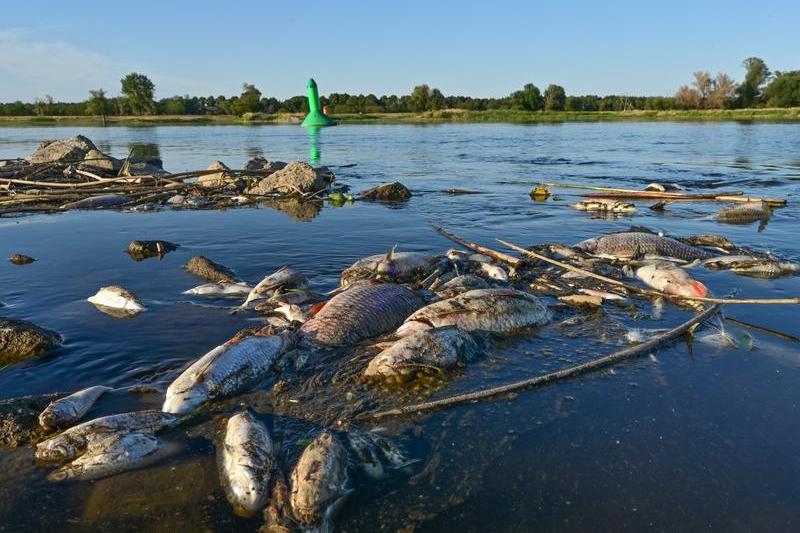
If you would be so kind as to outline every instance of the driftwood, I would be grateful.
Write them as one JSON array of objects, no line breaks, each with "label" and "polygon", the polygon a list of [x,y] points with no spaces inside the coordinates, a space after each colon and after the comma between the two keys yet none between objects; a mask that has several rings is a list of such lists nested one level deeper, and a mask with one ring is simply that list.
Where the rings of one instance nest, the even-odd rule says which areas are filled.
[{"label": "driftwood", "polygon": [[687,321],[648,341],[581,364],[543,375],[500,386],[457,395],[441,399],[396,408],[372,414],[366,413],[361,418],[375,420],[412,414],[430,410],[483,400],[525,389],[560,381],[615,364],[623,360],[649,353],[661,345],[677,338],[704,321],[718,311],[719,305],[714,305],[697,314]]},{"label": "driftwood", "polygon": [[492,258],[496,260],[507,264],[513,267],[519,267],[525,262],[518,258],[490,248],[473,243],[448,232],[442,228],[433,224],[430,225],[441,235],[469,249]]}]

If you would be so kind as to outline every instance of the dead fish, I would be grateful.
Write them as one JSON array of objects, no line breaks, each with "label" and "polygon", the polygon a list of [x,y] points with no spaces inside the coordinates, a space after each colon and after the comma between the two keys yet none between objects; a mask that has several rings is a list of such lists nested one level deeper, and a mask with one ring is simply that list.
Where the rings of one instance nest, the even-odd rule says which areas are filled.
[{"label": "dead fish", "polygon": [[542,325],[550,320],[550,314],[545,305],[534,295],[510,289],[480,289],[466,292],[456,297],[434,303],[420,309],[407,318],[397,331],[398,335],[405,336],[421,330],[447,326],[455,326],[466,331],[474,331],[478,330],[499,333],[509,333],[524,327]]},{"label": "dead fish", "polygon": [[750,261],[736,262],[729,265],[730,270],[735,273],[753,277],[766,278],[773,278],[794,273],[800,271],[800,264],[794,262],[777,260],[761,259],[762,260]]},{"label": "dead fish", "polygon": [[273,367],[279,356],[293,346],[293,339],[288,335],[273,335],[267,336],[253,335],[240,340],[229,341],[213,349],[190,366],[168,386],[162,410],[167,413],[182,414],[189,413],[205,402],[232,394],[252,385],[264,377]]},{"label": "dead fish", "polygon": [[705,285],[691,277],[685,270],[670,263],[653,263],[641,267],[636,270],[636,277],[642,281],[650,287],[670,295],[681,296],[704,297],[708,294],[708,290]]},{"label": "dead fish", "polygon": [[315,316],[304,324],[300,331],[308,339],[317,344],[332,346],[353,344],[361,340],[391,332],[401,324],[403,320],[420,307],[423,302],[416,294],[402,286],[388,283],[354,287],[333,297]]},{"label": "dead fish", "polygon": [[76,201],[67,203],[61,206],[61,209],[69,210],[72,209],[107,209],[119,207],[132,200],[128,195],[108,194],[106,195],[100,195],[86,198]]},{"label": "dead fish", "polygon": [[658,183],[651,183],[646,186],[645,186],[644,190],[647,191],[666,192],[666,187]]},{"label": "dead fish", "polygon": [[126,250],[129,255],[136,260],[143,260],[143,259],[156,256],[161,257],[168,253],[177,249],[177,245],[167,241],[155,240],[133,240],[128,246]]},{"label": "dead fish", "polygon": [[281,316],[290,322],[296,322],[305,323],[308,319],[307,314],[298,305],[282,303],[272,309],[271,314]]},{"label": "dead fish", "polygon": [[349,488],[348,462],[346,451],[331,432],[324,431],[317,436],[304,450],[290,476],[291,489],[290,502],[294,516],[303,528],[314,528],[320,531],[331,531],[332,522],[347,496],[353,491]]},{"label": "dead fish", "polygon": [[302,305],[311,302],[318,301],[321,297],[314,292],[306,288],[291,288],[287,290],[279,292],[274,292],[273,295],[269,297],[268,302],[274,305],[283,303],[288,304]]},{"label": "dead fish", "polygon": [[592,200],[584,200],[571,205],[572,207],[578,210],[593,212],[618,213],[632,213],[636,211],[635,205],[616,200],[608,199],[596,199]]},{"label": "dead fish", "polygon": [[70,479],[93,480],[113,475],[140,466],[145,459],[158,449],[159,441],[153,434],[142,432],[124,432],[107,435],[100,439],[91,441],[88,446],[85,453],[70,463],[61,467],[48,475],[49,481],[61,481]]},{"label": "dead fish", "polygon": [[771,216],[772,210],[768,204],[763,201],[758,203],[750,203],[730,208],[722,208],[715,217],[717,221],[735,224],[744,224],[759,221],[768,220]]},{"label": "dead fish", "polygon": [[381,479],[385,477],[386,473],[382,462],[378,453],[378,449],[374,442],[365,433],[359,432],[351,432],[347,434],[347,443],[355,459],[356,466],[362,470],[369,477],[375,479]]},{"label": "dead fish", "polygon": [[493,280],[505,283],[508,282],[509,278],[508,273],[505,269],[498,265],[490,263],[480,262],[478,267],[480,272],[489,278]]},{"label": "dead fish", "polygon": [[471,334],[454,327],[446,327],[418,331],[397,341],[374,357],[370,362],[364,372],[364,376],[369,378],[380,377],[388,377],[402,375],[413,375],[420,366],[434,367],[444,370],[450,369],[460,362],[469,360],[475,357],[480,351],[478,344]]},{"label": "dead fish", "polygon": [[252,291],[252,287],[243,282],[238,283],[208,283],[200,285],[185,291],[182,293],[189,295],[212,296],[240,296],[247,295]]},{"label": "dead fish", "polygon": [[222,451],[222,475],[227,498],[233,507],[236,514],[242,516],[253,516],[265,505],[268,495],[269,482],[274,463],[274,449],[272,440],[266,427],[248,411],[232,416],[228,421]]},{"label": "dead fish", "polygon": [[274,291],[279,288],[303,288],[307,286],[307,280],[304,274],[288,266],[283,266],[273,273],[267,276],[251,290],[242,306],[243,308],[247,308],[255,301],[268,298],[272,296]]},{"label": "dead fish", "polygon": [[400,282],[412,281],[417,277],[423,277],[434,271],[441,258],[417,252],[396,252],[394,248],[386,254],[369,256],[358,261],[343,271],[341,275],[341,286],[349,286],[355,281],[362,279],[374,278],[380,276],[391,281]]},{"label": "dead fish", "polygon": [[136,432],[154,433],[164,428],[177,424],[179,418],[171,414],[153,410],[146,410],[106,416],[87,421],[72,427],[38,444],[35,451],[36,458],[45,461],[65,461],[73,459],[84,453],[89,444],[115,433]]},{"label": "dead fish", "polygon": [[632,258],[647,254],[675,258],[687,261],[692,261],[698,259],[707,259],[714,256],[714,254],[701,248],[691,246],[671,238],[650,233],[642,232],[628,232],[626,233],[615,233],[585,240],[575,245],[580,249],[595,256],[618,258]]},{"label": "dead fish", "polygon": [[54,401],[49,404],[39,416],[38,420],[41,426],[47,431],[51,431],[59,427],[65,427],[73,424],[82,418],[91,408],[95,403],[104,393],[114,389],[104,386],[95,386],[83,389],[63,398]]},{"label": "dead fish", "polygon": [[16,265],[25,265],[30,264],[36,261],[34,258],[26,255],[17,253],[10,256],[9,261]]},{"label": "dead fish", "polygon": [[489,287],[488,283],[482,278],[471,274],[466,274],[455,277],[446,282],[437,289],[436,294],[444,298],[449,298],[470,290],[484,289]]},{"label": "dead fish", "polygon": [[492,263],[493,261],[491,258],[483,254],[478,253],[468,254],[468,260],[473,262],[480,263]]},{"label": "dead fish", "polygon": [[601,300],[622,301],[628,300],[625,296],[610,292],[591,289],[581,288],[579,292],[589,296],[595,296],[601,298]]},{"label": "dead fish", "polygon": [[214,283],[240,283],[241,281],[230,269],[211,260],[203,256],[194,256],[182,267],[191,273],[201,278]]},{"label": "dead fish", "polygon": [[121,286],[108,286],[102,288],[94,295],[86,300],[97,306],[102,311],[102,307],[120,310],[133,314],[141,312],[145,310],[145,308],[137,296]]},{"label": "dead fish", "polygon": [[724,250],[732,250],[737,247],[729,240],[722,235],[712,234],[701,234],[681,239],[684,243],[695,246],[705,246],[723,249]]}]

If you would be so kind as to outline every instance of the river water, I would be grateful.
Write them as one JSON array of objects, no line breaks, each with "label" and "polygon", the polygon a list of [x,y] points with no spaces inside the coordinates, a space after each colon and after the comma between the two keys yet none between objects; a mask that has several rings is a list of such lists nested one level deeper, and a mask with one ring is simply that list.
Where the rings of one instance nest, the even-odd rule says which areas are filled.
[{"label": "river water", "polygon": [[[441,253],[452,245],[428,226],[433,221],[469,239],[492,246],[497,236],[525,246],[556,241],[568,243],[636,225],[680,236],[717,232],[738,243],[800,260],[797,191],[800,178],[800,127],[794,124],[680,123],[574,123],[549,125],[338,126],[311,136],[299,126],[181,126],[138,128],[0,128],[0,158],[24,157],[42,140],[85,134],[107,153],[124,158],[132,147],[159,154],[169,171],[202,169],[216,158],[237,169],[256,154],[279,160],[309,160],[333,167],[338,179],[356,192],[385,181],[401,181],[415,193],[408,203],[390,206],[358,202],[340,207],[263,206],[222,211],[84,212],[0,218],[0,257],[20,251],[38,259],[29,267],[0,262],[2,315],[29,320],[62,333],[65,344],[50,354],[0,369],[0,398],[74,390],[99,383],[115,387],[168,383],[188,364],[241,329],[256,324],[253,317],[195,301],[180,292],[200,283],[180,267],[192,255],[210,256],[252,283],[286,263],[303,270],[320,291],[336,287],[339,272],[358,258],[390,249]],[[800,529],[800,391],[800,345],[755,331],[753,349],[717,349],[680,342],[613,369],[499,400],[388,422],[384,429],[416,462],[380,481],[358,480],[336,523],[344,532],[408,529],[421,531],[762,530],[788,531]],[[150,467],[93,482],[53,484],[46,480],[47,469],[35,466],[30,447],[0,451],[0,523],[8,530],[256,530],[262,520],[234,517],[219,485],[213,441],[222,426],[212,420],[202,430],[184,429],[167,437],[176,451]],[[566,338],[554,325],[528,336],[494,340],[489,355],[451,376],[434,391],[365,391],[387,406],[505,383],[568,366],[620,348],[620,330],[600,321],[589,330]],[[722,225],[710,217],[720,206],[707,203],[673,204],[660,213],[642,204],[635,215],[612,219],[595,218],[569,208],[576,191],[558,188],[546,202],[533,202],[527,193],[540,181],[640,188],[651,182],[675,183],[696,191],[740,190],[753,195],[789,198],[789,207],[777,210],[766,227]],[[718,296],[783,297],[800,295],[800,277],[764,280],[699,269],[692,272]],[[308,399],[305,422],[258,407],[259,416],[284,438],[287,457],[296,457],[297,439],[314,433],[320,419],[335,420],[340,403]],[[110,283],[123,285],[140,296],[149,309],[134,319],[118,320],[99,312],[84,299]],[[799,336],[798,311],[793,306],[729,306],[728,315]],[[101,400],[89,416],[161,405],[161,395],[116,391]],[[132,261],[123,251],[133,239],[165,239],[181,246],[161,260]],[[628,317],[626,327],[669,327],[689,317],[688,311],[668,306],[659,322]],[[316,399],[342,398],[348,383],[316,390]],[[450,195],[441,191],[466,188],[483,194]]]}]

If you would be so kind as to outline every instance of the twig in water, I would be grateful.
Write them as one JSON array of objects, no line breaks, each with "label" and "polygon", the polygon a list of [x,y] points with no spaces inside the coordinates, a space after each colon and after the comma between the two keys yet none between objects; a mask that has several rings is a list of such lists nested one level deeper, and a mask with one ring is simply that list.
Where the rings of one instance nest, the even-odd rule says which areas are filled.
[{"label": "twig in water", "polygon": [[473,243],[446,231],[442,228],[431,223],[430,225],[441,235],[469,249],[487,256],[504,263],[508,264],[513,267],[519,267],[525,262],[518,258],[490,248]]},{"label": "twig in water", "polygon": [[687,321],[644,343],[624,349],[603,357],[547,374],[504,385],[417,404],[400,407],[372,414],[366,413],[359,418],[380,419],[411,414],[485,399],[527,388],[534,387],[562,380],[615,364],[620,361],[647,353],[664,343],[668,342],[682,335],[692,327],[704,321],[718,310],[719,305],[714,305],[697,314]]},{"label": "twig in water", "polygon": [[795,343],[800,343],[800,338],[768,328],[743,321],[729,316],[724,316],[725,320],[735,323],[744,327],[777,337]]}]

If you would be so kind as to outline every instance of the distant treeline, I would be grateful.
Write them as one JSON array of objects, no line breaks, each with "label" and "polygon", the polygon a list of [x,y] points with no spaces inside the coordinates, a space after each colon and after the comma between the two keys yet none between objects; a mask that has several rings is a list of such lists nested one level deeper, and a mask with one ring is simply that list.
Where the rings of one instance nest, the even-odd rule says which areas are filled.
[{"label": "distant treeline", "polygon": [[[567,96],[564,87],[551,83],[543,92],[534,84],[527,84],[521,89],[503,98],[477,98],[466,96],[446,96],[438,89],[423,85],[415,86],[410,95],[393,95],[383,96],[337,93],[321,97],[322,104],[328,106],[332,114],[359,113],[394,113],[434,111],[444,109],[484,110],[567,111],[683,110],[690,109],[730,109],[764,107],[800,107],[800,71],[770,72],[763,59],[752,57],[744,60],[745,78],[739,84],[723,72],[714,76],[704,71],[695,72],[693,84],[681,86],[674,96],[573,95]],[[243,115],[247,113],[299,113],[308,111],[306,96],[301,95],[282,100],[265,96],[253,84],[245,83],[239,96],[174,96],[156,100],[154,83],[144,74],[132,73],[121,80],[121,96],[109,97],[103,89],[92,90],[88,99],[82,102],[56,102],[49,95],[30,103],[22,102],[0,103],[0,116],[91,116],[164,115]]]}]

